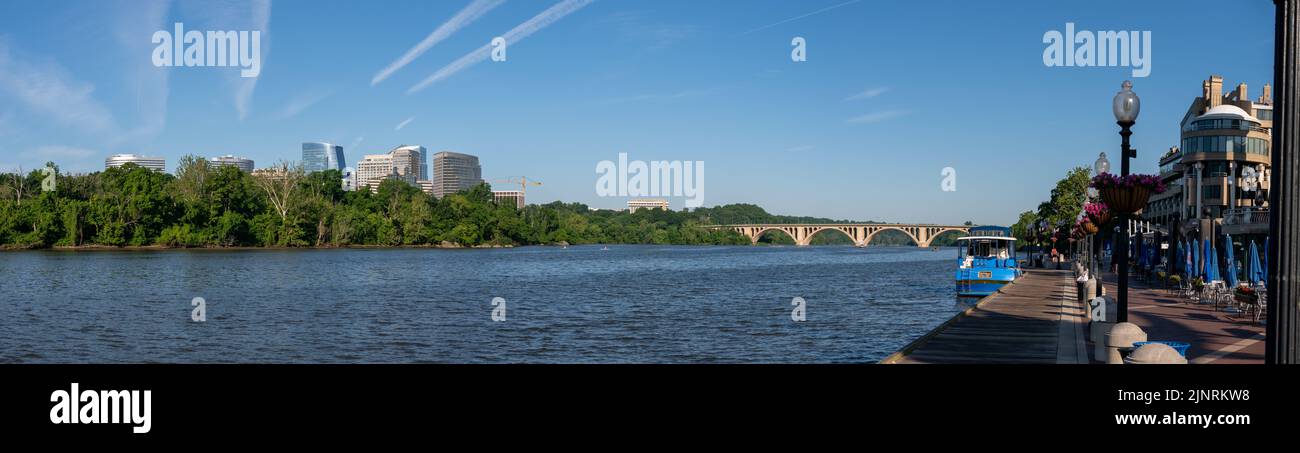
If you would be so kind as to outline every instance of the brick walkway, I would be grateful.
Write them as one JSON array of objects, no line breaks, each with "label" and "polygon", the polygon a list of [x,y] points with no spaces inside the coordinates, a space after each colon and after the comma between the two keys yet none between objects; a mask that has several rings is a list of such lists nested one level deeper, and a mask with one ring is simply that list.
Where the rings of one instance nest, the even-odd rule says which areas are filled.
[{"label": "brick walkway", "polygon": [[[1130,279],[1129,298],[1129,322],[1135,323],[1147,332],[1149,340],[1171,340],[1192,343],[1186,355],[1190,363],[1235,364],[1264,364],[1264,324],[1252,322],[1250,317],[1215,310],[1214,305],[1198,305],[1187,303],[1183,298],[1160,289],[1151,289],[1145,283]],[[1108,294],[1115,294],[1116,275],[1108,273],[1103,276]]]}]

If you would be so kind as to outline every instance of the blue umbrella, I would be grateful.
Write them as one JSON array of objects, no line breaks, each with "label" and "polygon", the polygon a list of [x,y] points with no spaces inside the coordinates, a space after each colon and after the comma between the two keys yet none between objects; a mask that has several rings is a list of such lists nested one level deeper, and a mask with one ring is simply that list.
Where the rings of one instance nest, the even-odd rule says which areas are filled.
[{"label": "blue umbrella", "polygon": [[1214,242],[1209,240],[1205,240],[1205,281],[1214,281],[1219,280],[1218,269],[1218,254],[1214,249]]},{"label": "blue umbrella", "polygon": [[1255,243],[1251,240],[1248,251],[1247,278],[1252,285],[1264,280],[1264,275],[1261,264],[1258,249]]},{"label": "blue umbrella", "polygon": [[1225,257],[1226,261],[1225,266],[1226,280],[1229,287],[1236,287],[1238,284],[1238,276],[1237,278],[1238,269],[1235,262],[1234,249],[1232,240],[1230,235],[1226,234],[1224,243],[1225,249]]},{"label": "blue umbrella", "polygon": [[1186,247],[1183,247],[1183,241],[1178,241],[1174,246],[1174,254],[1178,259],[1173,263],[1169,263],[1180,273],[1187,273],[1187,251]]},{"label": "blue umbrella", "polygon": [[1135,261],[1139,269],[1145,267],[1146,261],[1146,255],[1143,249],[1144,244],[1143,243],[1140,236],[1135,236],[1133,239],[1135,243]]},{"label": "blue umbrella", "polygon": [[1191,255],[1192,269],[1191,273],[1192,277],[1197,277],[1202,276],[1202,265],[1201,246],[1199,238],[1193,238],[1191,242],[1191,248],[1190,246]]}]

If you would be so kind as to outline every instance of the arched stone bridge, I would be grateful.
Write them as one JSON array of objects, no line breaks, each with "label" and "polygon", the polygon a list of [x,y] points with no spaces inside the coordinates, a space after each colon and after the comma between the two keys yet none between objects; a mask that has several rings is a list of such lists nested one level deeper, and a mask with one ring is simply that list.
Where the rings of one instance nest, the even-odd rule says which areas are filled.
[{"label": "arched stone bridge", "polygon": [[868,224],[755,224],[710,226],[715,229],[727,229],[736,231],[746,236],[754,243],[766,232],[774,230],[781,231],[792,237],[798,246],[809,246],[813,236],[825,230],[837,230],[851,238],[856,246],[862,247],[867,245],[873,236],[882,231],[889,230],[900,231],[907,235],[920,247],[929,247],[931,242],[941,234],[951,231],[969,233],[971,226],[959,226],[920,224],[883,224],[872,223]]}]

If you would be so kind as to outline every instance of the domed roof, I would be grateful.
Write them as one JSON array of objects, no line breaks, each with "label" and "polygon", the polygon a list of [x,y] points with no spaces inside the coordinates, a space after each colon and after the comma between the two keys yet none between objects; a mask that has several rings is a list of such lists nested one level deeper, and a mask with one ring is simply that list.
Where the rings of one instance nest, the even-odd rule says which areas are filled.
[{"label": "domed roof", "polygon": [[1261,121],[1244,110],[1234,105],[1227,104],[1223,104],[1207,110],[1204,114],[1196,117],[1196,120],[1209,119],[1242,119],[1258,123]]}]

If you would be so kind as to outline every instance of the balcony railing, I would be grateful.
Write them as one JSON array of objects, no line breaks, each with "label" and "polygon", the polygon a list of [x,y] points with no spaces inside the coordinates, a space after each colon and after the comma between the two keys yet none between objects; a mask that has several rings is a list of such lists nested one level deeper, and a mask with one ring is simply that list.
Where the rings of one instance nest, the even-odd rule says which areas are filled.
[{"label": "balcony railing", "polygon": [[1226,225],[1249,225],[1268,224],[1270,220],[1270,212],[1268,209],[1256,208],[1239,208],[1224,211],[1223,223]]}]

